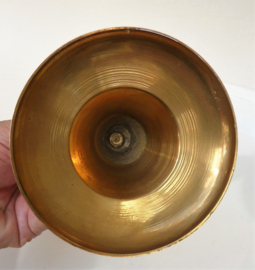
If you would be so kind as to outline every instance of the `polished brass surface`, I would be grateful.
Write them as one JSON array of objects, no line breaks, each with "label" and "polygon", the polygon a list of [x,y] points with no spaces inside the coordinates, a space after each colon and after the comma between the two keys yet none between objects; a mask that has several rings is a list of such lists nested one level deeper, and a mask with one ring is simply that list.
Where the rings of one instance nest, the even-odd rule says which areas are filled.
[{"label": "polished brass surface", "polygon": [[[85,104],[76,117],[70,132],[70,153],[72,161],[77,172],[87,185],[102,195],[120,199],[134,199],[154,192],[156,189],[161,187],[168,182],[168,178],[172,171],[177,161],[179,144],[177,123],[169,109],[158,99],[147,92],[133,89],[115,89],[101,93]],[[111,134],[112,127],[121,133],[126,137],[125,130],[122,129],[122,124],[126,128],[131,135],[130,142],[126,146],[126,139],[123,146],[118,149],[109,145],[108,138]],[[110,133],[104,127],[102,132],[100,132],[101,128],[105,123],[110,126]],[[143,102],[148,106],[140,106]],[[132,141],[135,136],[135,142]]]},{"label": "polished brass surface", "polygon": [[176,243],[190,234],[205,222],[215,209],[225,193],[230,181],[235,165],[237,149],[237,136],[235,119],[232,107],[225,89],[216,74],[202,58],[184,44],[163,34],[144,29],[132,28],[113,28],[92,33],[78,38],[65,45],[50,56],[36,71],[26,85],[18,102],[12,123],[11,138],[11,150],[14,172],[20,189],[32,209],[48,228],[63,239],[78,247],[100,254],[123,256],[146,254]]}]

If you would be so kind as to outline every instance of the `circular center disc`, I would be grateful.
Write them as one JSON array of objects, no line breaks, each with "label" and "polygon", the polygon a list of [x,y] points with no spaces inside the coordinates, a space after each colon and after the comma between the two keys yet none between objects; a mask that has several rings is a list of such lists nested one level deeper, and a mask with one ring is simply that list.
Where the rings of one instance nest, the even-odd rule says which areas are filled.
[{"label": "circular center disc", "polygon": [[113,133],[110,137],[110,142],[112,146],[117,147],[121,146],[123,144],[123,140],[124,140],[122,135],[119,133]]}]

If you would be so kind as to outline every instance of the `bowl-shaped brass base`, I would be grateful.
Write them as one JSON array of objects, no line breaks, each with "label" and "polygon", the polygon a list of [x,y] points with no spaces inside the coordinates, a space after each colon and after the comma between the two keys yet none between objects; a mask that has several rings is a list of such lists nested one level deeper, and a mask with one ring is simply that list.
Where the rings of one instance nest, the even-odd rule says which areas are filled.
[{"label": "bowl-shaped brass base", "polygon": [[[144,91],[128,89],[117,89],[104,92],[95,97],[84,105],[76,117],[71,130],[70,137],[70,148],[71,158],[78,173],[88,186],[102,195],[122,199],[133,199],[153,193],[155,190],[167,182],[173,168],[177,161],[179,144],[178,139],[178,129],[174,118],[167,106],[154,96]],[[112,146],[110,140],[111,134],[117,134],[118,132],[124,138],[124,142],[118,147]],[[147,106],[141,106],[144,102]]]},{"label": "bowl-shaped brass base", "polygon": [[203,59],[185,45],[165,35],[148,30],[133,28],[117,28],[100,31],[78,38],[59,49],[40,66],[28,82],[18,102],[12,123],[11,144],[12,160],[16,178],[22,193],[37,216],[57,235],[74,245],[96,253],[123,256],[148,253],[177,242],[191,233],[207,219],[217,206],[228,187],[235,165],[237,146],[236,124],[230,101],[222,84],[214,72]]}]

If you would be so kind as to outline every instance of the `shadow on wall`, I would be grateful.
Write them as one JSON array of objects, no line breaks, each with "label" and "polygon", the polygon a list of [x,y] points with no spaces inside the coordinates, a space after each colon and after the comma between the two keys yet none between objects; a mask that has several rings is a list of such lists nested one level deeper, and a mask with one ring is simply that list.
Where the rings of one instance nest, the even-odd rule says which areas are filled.
[{"label": "shadow on wall", "polygon": [[240,186],[240,193],[244,202],[247,213],[251,218],[253,218],[255,213],[254,202],[254,192],[255,170],[255,157],[251,156],[238,156],[236,167],[233,178],[234,182],[238,181]]}]

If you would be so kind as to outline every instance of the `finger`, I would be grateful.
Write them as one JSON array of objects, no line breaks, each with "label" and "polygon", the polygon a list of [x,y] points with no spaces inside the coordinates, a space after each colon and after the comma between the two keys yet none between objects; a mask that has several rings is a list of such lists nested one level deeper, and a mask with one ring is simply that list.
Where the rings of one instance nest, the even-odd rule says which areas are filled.
[{"label": "finger", "polygon": [[20,194],[17,199],[15,207],[16,211],[17,221],[19,232],[19,238],[20,236],[19,242],[20,246],[22,246],[26,243],[30,241],[34,238],[42,233],[46,228],[36,217],[28,206],[24,199]]},{"label": "finger", "polygon": [[0,121],[0,140],[3,145],[7,148],[9,149],[10,129],[11,124],[11,120],[7,120],[5,121]]},{"label": "finger", "polygon": [[2,211],[4,213],[12,197],[12,195],[17,189],[17,185],[13,185],[3,188],[0,189],[0,211]]},{"label": "finger", "polygon": [[1,121],[0,124],[0,189],[11,185],[15,183],[15,180],[12,169],[10,157],[9,139],[10,127],[11,121]]},{"label": "finger", "polygon": [[8,204],[6,207],[4,212],[0,211],[0,250],[1,248],[12,247],[19,247],[19,235],[17,222],[15,208],[15,203],[19,193],[18,189],[16,187],[16,189],[12,195]]},{"label": "finger", "polygon": [[28,222],[29,226],[33,232],[36,236],[40,235],[41,233],[47,229],[45,225],[35,216],[31,209],[29,209],[28,216]]}]

